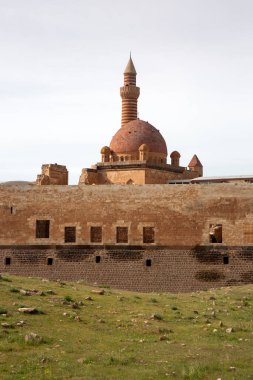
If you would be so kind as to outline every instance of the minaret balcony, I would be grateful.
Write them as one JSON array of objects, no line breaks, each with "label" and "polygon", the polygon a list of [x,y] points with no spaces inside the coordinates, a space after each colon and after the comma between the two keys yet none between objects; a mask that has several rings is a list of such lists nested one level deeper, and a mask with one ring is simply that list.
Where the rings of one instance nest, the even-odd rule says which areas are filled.
[{"label": "minaret balcony", "polygon": [[125,98],[130,99],[128,98],[137,99],[139,97],[140,93],[140,88],[133,85],[127,85],[125,86],[120,88],[120,94],[121,98]]}]

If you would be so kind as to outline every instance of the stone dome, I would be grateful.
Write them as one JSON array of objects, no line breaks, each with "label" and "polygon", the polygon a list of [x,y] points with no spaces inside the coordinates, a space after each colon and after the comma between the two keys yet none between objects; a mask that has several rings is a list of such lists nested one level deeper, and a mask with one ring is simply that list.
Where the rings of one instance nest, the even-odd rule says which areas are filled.
[{"label": "stone dome", "polygon": [[100,153],[103,154],[110,154],[110,148],[108,146],[104,146],[103,148],[102,146]]},{"label": "stone dome", "polygon": [[110,148],[113,152],[118,153],[125,153],[138,152],[139,148],[142,144],[148,145],[150,152],[159,153],[167,156],[167,148],[166,143],[163,137],[157,129],[149,123],[142,120],[137,119],[129,122],[119,129],[117,133],[113,137],[110,144]]},{"label": "stone dome", "polygon": [[171,158],[176,157],[180,158],[181,156],[179,152],[177,151],[173,151],[170,155]]}]

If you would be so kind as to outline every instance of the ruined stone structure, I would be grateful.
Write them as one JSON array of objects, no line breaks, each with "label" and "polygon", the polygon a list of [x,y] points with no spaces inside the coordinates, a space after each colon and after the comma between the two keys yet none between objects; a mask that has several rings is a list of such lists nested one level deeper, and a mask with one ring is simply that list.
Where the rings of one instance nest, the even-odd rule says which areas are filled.
[{"label": "ruined stone structure", "polygon": [[36,184],[39,185],[67,185],[68,183],[68,172],[65,166],[56,164],[46,164],[42,165],[42,173],[38,175],[37,176]]},{"label": "ruined stone structure", "polygon": [[[109,147],[105,146],[101,151],[101,162],[91,169],[83,169],[79,185],[68,186],[68,173],[66,167],[55,164],[42,166],[42,174],[38,176],[36,183],[14,182],[0,184],[0,272],[67,280],[82,280],[92,283],[107,284],[118,288],[142,291],[191,291],[229,285],[253,283],[253,176],[233,177],[205,181],[202,176],[203,167],[195,154],[187,168],[180,166],[180,153],[174,150],[170,155],[171,163],[167,164],[167,146],[160,132],[150,124],[136,118],[139,92],[135,82],[136,74],[131,58],[126,68],[124,85],[121,89],[122,103],[122,126],[113,138]],[[97,184],[100,186],[86,186],[90,184]]]}]

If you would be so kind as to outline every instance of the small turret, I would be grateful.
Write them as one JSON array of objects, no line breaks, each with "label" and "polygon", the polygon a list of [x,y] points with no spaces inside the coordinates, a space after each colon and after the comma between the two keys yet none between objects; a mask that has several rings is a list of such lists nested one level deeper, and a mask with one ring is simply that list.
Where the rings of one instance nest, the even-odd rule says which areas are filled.
[{"label": "small turret", "polygon": [[171,161],[171,165],[173,166],[177,166],[178,168],[179,164],[179,161],[181,156],[179,152],[177,151],[173,151],[170,155]]},{"label": "small turret", "polygon": [[200,161],[196,154],[192,157],[192,158],[189,164],[188,165],[189,169],[194,172],[198,173],[198,176],[203,176],[203,166]]},{"label": "small turret", "polygon": [[107,146],[103,146],[105,147],[101,148],[101,161],[104,162],[109,162],[110,160],[111,151],[109,147]]}]

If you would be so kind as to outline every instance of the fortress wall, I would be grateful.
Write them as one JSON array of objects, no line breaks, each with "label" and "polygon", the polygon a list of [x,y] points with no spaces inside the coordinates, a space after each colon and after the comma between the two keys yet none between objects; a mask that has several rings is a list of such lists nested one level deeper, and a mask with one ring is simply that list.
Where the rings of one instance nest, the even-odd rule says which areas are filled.
[{"label": "fortress wall", "polygon": [[[192,246],[209,244],[209,230],[210,224],[222,224],[222,232],[223,240],[221,245],[234,246],[253,245],[253,184],[205,184],[201,185],[146,185],[56,186],[31,186],[27,185],[11,186],[0,185],[0,245],[53,244],[64,244],[64,226],[76,226],[76,244],[90,244],[90,225],[101,225],[103,230],[102,244],[112,245],[116,243],[116,226],[128,226],[128,245],[143,245],[142,234],[143,226],[153,226],[155,231],[155,246]],[[50,219],[50,237],[39,239],[35,237],[36,220]]]},{"label": "fortress wall", "polygon": [[148,184],[164,184],[170,180],[173,180],[178,179],[176,180],[185,179],[192,179],[199,175],[194,172],[195,171],[185,170],[185,171],[181,173],[167,171],[163,171],[154,169],[147,168],[145,172],[145,183]]},{"label": "fortress wall", "polygon": [[[181,248],[172,248],[116,247],[54,246],[6,247],[0,247],[0,272],[30,276],[35,276],[57,280],[82,280],[90,284],[97,283],[123,289],[146,292],[156,291],[187,292],[223,286],[251,283],[253,282],[253,249],[242,247],[229,247],[225,249],[221,247],[215,250],[211,247],[202,247],[197,249]],[[7,257],[11,258],[11,265],[5,266],[3,260]],[[224,265],[224,258],[229,257],[229,263]],[[48,259],[53,259],[52,265],[48,265]],[[100,257],[100,262],[96,264],[96,257]],[[147,260],[151,260],[151,266],[147,266]]]},{"label": "fortress wall", "polygon": [[[46,277],[54,279],[71,280],[82,279],[90,283],[96,282],[110,285],[119,288],[143,291],[189,291],[221,286],[253,282],[253,184],[213,184],[211,185],[128,185],[74,186],[0,186],[0,271],[24,275]],[[49,238],[36,238],[36,220],[50,220]],[[210,224],[222,224],[222,243],[210,243]],[[102,226],[102,240],[100,244],[90,242],[90,226]],[[76,226],[76,243],[64,243],[65,226]],[[128,227],[128,242],[124,244],[116,242],[116,227]],[[154,227],[154,243],[143,243],[143,227]],[[96,262],[96,257],[100,257],[100,263]]]}]

